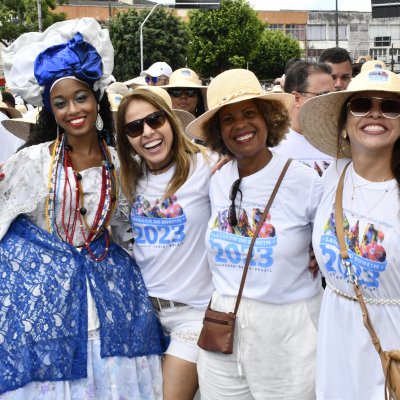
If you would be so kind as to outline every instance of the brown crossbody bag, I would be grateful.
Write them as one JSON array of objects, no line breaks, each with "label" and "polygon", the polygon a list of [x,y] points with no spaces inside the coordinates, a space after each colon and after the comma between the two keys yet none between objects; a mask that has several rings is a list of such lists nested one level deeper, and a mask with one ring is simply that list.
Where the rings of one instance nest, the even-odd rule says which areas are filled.
[{"label": "brown crossbody bag", "polygon": [[350,164],[349,162],[344,169],[340,178],[336,194],[335,209],[336,233],[340,249],[340,254],[342,263],[347,271],[349,279],[353,286],[354,291],[362,312],[363,322],[371,337],[372,342],[380,357],[385,380],[385,400],[400,400],[400,350],[384,351],[381,346],[380,340],[376,333],[368,312],[365,301],[360,288],[356,274],[352,272],[352,266],[346,246],[343,219],[343,207],[342,203],[344,182],[346,171]]},{"label": "brown crossbody bag", "polygon": [[203,326],[198,341],[198,346],[204,350],[229,354],[233,354],[233,346],[235,326],[236,317],[241,299],[251,257],[255,241],[276,195],[286,172],[292,160],[290,158],[286,163],[279,177],[272,193],[259,222],[252,238],[247,255],[235,306],[234,311],[228,313],[217,311],[211,309],[211,299],[210,301],[203,320]]}]

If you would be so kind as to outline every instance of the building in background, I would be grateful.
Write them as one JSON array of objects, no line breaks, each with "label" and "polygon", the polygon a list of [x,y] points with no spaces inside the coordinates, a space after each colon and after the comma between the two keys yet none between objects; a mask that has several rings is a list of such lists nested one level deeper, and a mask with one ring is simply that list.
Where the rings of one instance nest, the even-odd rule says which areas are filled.
[{"label": "building in background", "polygon": [[[257,11],[259,17],[262,22],[268,23],[268,29],[280,30],[298,40],[305,59],[317,61],[319,56],[324,49],[336,46],[336,37],[339,46],[348,50],[351,58],[355,63],[360,57],[369,56],[373,59],[380,59],[386,62],[388,68],[400,73],[400,17],[386,18],[372,18],[372,12],[345,12],[339,11],[337,17],[338,24],[336,28],[336,11],[300,11],[282,10],[280,11]],[[148,0],[69,0],[68,4],[56,6],[55,13],[65,12],[67,20],[86,16],[94,18],[101,22],[107,23],[117,12],[123,12],[132,7],[139,9],[152,7],[156,4]],[[181,9],[170,10],[184,20],[188,21],[188,10]],[[2,74],[2,61],[0,53],[0,77]]]}]

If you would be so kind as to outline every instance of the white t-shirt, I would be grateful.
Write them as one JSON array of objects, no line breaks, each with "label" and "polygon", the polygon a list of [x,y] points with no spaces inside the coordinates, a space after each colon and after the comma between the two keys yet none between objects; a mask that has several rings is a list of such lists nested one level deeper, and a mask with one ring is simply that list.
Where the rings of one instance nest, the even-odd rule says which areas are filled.
[{"label": "white t-shirt", "polygon": [[174,195],[160,203],[174,172],[174,167],[162,174],[154,175],[149,173],[138,184],[135,200],[131,210],[131,220],[135,241],[133,250],[136,261],[141,269],[144,280],[150,296],[181,302],[200,309],[205,309],[210,299],[213,289],[204,246],[204,236],[210,215],[209,186],[211,175],[211,169],[214,164],[212,159],[206,160],[202,154],[198,153],[187,180],[177,191]]},{"label": "white t-shirt", "polygon": [[5,128],[1,122],[9,119],[4,113],[0,111],[0,163],[4,163],[10,156],[16,152],[18,148],[24,144],[25,142],[17,137]]},{"label": "white t-shirt", "polygon": [[322,176],[323,173],[334,159],[330,156],[320,151],[309,143],[305,137],[292,129],[289,129],[289,132],[287,133],[285,138],[278,146],[271,149],[277,153],[289,158],[297,160],[313,168]]},{"label": "white t-shirt", "polygon": [[[382,400],[384,396],[384,378],[379,357],[363,324],[361,312],[359,304],[336,294],[330,289],[330,285],[348,295],[354,296],[354,292],[340,261],[338,245],[335,232],[334,201],[339,178],[344,167],[350,160],[347,159],[332,163],[324,175],[324,192],[315,219],[313,237],[313,246],[318,263],[327,281],[320,317],[317,359],[317,398],[323,400]],[[344,184],[343,203],[345,229],[353,271],[357,274],[364,297],[368,299],[400,299],[400,206],[398,190],[396,181],[374,183],[367,181],[355,173],[352,164],[347,170]],[[371,318],[384,350],[400,349],[400,305],[367,304]]]},{"label": "white t-shirt", "polygon": [[[286,304],[310,298],[318,294],[321,289],[320,279],[314,278],[308,269],[310,257],[309,250],[313,220],[322,192],[322,180],[315,171],[293,160],[285,176],[254,246],[253,255],[248,272],[243,294],[244,297],[274,304]],[[237,227],[232,228],[227,219],[230,204],[229,195],[232,184],[238,177],[238,168],[235,160],[228,163],[212,177],[210,191],[212,213],[206,236],[206,243],[209,262],[213,276],[213,282],[219,294],[229,296],[237,295],[251,237],[286,161],[285,157],[273,153],[273,158],[262,170],[243,178],[239,186],[242,196],[238,193],[236,197],[236,210],[239,222]]]}]

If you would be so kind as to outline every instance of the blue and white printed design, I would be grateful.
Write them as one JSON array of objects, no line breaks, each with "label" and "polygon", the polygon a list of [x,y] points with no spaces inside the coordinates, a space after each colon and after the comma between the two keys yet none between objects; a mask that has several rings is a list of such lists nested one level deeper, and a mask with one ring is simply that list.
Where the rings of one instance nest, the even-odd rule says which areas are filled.
[{"label": "blue and white printed design", "polygon": [[182,206],[178,204],[176,194],[162,201],[157,200],[152,204],[142,195],[137,195],[131,209],[131,220],[135,243],[141,247],[172,247],[182,245],[185,239],[185,224],[187,220]]},{"label": "blue and white printed design", "polygon": [[[218,213],[209,236],[209,247],[214,250],[214,261],[217,266],[222,266],[230,268],[242,268],[244,267],[249,247],[255,230],[262,214],[262,210],[257,208],[252,210],[252,218],[250,224],[246,211],[242,209],[239,212],[238,222],[236,226],[231,226],[228,221],[228,210],[224,210]],[[273,249],[277,242],[275,227],[271,223],[271,214],[268,213],[255,242],[249,268],[260,271],[270,269],[273,264]]]},{"label": "blue and white printed design", "polygon": [[[358,219],[352,228],[345,214],[344,215],[344,226],[345,238],[348,249],[349,256],[352,264],[352,270],[356,275],[360,285],[372,288],[379,288],[379,279],[381,274],[385,272],[387,265],[385,249],[383,245],[384,237],[384,233],[375,227],[374,224],[368,223],[360,240],[359,223]],[[336,275],[342,279],[348,277],[347,271],[340,258],[339,246],[335,230],[335,222],[334,213],[332,213],[324,228],[324,233],[321,237],[319,246],[325,259],[324,266],[328,274]]]}]

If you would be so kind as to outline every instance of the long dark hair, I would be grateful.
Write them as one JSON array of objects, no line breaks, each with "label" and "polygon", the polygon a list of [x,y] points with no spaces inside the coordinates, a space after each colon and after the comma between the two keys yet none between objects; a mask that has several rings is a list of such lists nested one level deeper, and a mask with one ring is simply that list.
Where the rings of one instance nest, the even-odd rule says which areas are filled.
[{"label": "long dark hair", "polygon": [[[29,136],[24,145],[19,148],[21,149],[49,141],[54,141],[57,137],[57,131],[58,127],[53,113],[45,108],[42,108],[38,115],[37,123],[31,131]],[[106,141],[108,145],[115,147],[115,127],[110,104],[106,93],[105,93],[99,103],[100,107],[99,112],[104,124],[103,130],[99,133]],[[60,126],[60,133],[64,132]]]}]

